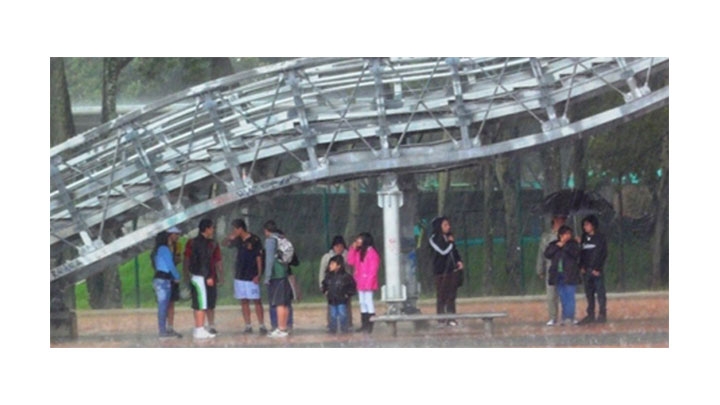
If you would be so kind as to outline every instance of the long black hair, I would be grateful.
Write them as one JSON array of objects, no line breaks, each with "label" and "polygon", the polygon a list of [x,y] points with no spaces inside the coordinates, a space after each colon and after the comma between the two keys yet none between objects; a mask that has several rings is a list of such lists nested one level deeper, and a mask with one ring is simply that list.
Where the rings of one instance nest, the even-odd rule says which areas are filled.
[{"label": "long black hair", "polygon": [[447,220],[449,223],[449,218],[445,216],[440,216],[434,218],[431,223],[433,233],[435,234],[442,235],[442,223]]},{"label": "long black hair", "polygon": [[364,259],[368,249],[369,248],[374,246],[373,238],[372,238],[371,234],[370,234],[366,232],[361,232],[357,237],[361,239],[362,243],[359,249],[361,261],[364,261]]},{"label": "long black hair", "polygon": [[155,258],[158,251],[161,246],[168,246],[169,233],[166,231],[162,231],[155,237],[155,245],[151,253],[151,262],[153,269],[157,270],[155,262]]}]

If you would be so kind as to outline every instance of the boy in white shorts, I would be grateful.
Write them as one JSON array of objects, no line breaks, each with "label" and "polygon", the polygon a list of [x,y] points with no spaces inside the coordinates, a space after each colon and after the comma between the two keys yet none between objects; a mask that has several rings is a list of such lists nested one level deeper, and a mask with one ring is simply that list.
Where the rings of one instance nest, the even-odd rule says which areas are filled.
[{"label": "boy in white shorts", "polygon": [[259,281],[262,274],[263,247],[262,242],[257,236],[247,231],[247,226],[243,220],[235,218],[232,222],[232,231],[222,242],[223,246],[237,248],[235,266],[234,297],[240,301],[245,326],[244,333],[252,333],[250,301],[253,302],[259,326],[259,331],[262,336],[268,333],[264,323],[264,318]]}]

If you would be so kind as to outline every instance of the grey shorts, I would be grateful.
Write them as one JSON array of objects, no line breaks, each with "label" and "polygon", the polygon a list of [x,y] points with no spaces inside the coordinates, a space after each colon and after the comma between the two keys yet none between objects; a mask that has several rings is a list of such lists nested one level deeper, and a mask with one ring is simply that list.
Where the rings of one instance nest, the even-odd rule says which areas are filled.
[{"label": "grey shorts", "polygon": [[271,279],[268,287],[269,301],[270,306],[278,306],[276,305],[285,306],[290,305],[293,298],[293,292],[289,281],[286,277],[281,279]]}]

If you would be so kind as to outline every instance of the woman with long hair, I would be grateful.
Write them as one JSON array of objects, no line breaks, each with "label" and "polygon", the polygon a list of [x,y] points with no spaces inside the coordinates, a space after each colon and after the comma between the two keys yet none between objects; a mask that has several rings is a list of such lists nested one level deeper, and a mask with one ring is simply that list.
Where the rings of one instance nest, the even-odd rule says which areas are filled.
[{"label": "woman with long hair", "polygon": [[180,276],[175,265],[172,252],[170,251],[169,244],[170,234],[166,231],[162,231],[156,236],[155,245],[151,253],[151,262],[154,269],[155,273],[152,283],[156,295],[158,306],[158,326],[160,338],[179,338],[183,337],[179,333],[167,330],[166,326],[168,314],[168,309],[172,295],[172,283],[179,283]]},{"label": "woman with long hair", "polygon": [[[433,271],[435,278],[435,283],[437,296],[436,305],[437,314],[456,313],[456,304],[457,290],[463,279],[463,263],[456,246],[449,219],[446,217],[442,216],[434,219],[432,222],[433,233],[429,240],[429,244],[433,260]],[[457,326],[457,322],[452,319],[446,322],[440,321],[439,325]]]},{"label": "woman with long hair", "polygon": [[380,257],[374,246],[372,237],[368,232],[364,232],[358,235],[348,252],[347,259],[348,264],[354,266],[355,269],[354,276],[357,286],[361,315],[361,327],[356,331],[361,332],[371,333],[373,329],[373,325],[369,320],[375,313],[373,298],[373,292],[378,289],[378,272],[380,264]]}]

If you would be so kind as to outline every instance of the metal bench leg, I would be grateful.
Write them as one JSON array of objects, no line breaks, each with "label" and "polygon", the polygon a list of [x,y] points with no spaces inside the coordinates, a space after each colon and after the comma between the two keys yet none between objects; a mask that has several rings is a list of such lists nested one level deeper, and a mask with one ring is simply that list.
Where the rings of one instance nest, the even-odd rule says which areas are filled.
[{"label": "metal bench leg", "polygon": [[493,319],[491,318],[483,318],[485,332],[488,337],[492,337],[493,333],[492,331],[493,327]]}]

